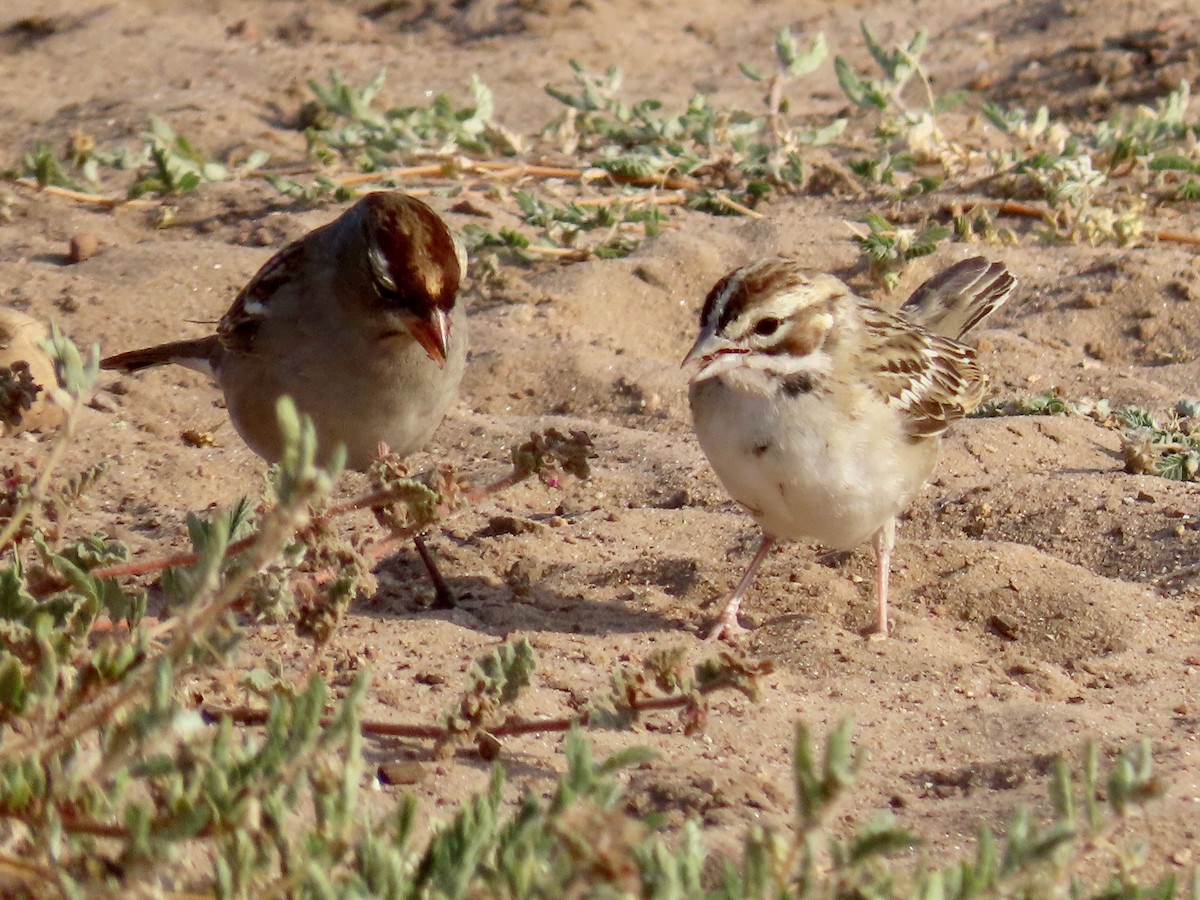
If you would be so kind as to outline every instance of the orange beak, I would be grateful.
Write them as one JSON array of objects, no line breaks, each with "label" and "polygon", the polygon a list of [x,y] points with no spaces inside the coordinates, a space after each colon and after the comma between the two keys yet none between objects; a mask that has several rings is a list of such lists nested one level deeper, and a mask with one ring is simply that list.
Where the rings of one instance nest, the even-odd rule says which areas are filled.
[{"label": "orange beak", "polygon": [[441,366],[445,363],[451,332],[451,324],[448,313],[440,309],[435,309],[428,319],[421,320],[413,324],[410,329],[413,337],[425,351],[431,360]]}]

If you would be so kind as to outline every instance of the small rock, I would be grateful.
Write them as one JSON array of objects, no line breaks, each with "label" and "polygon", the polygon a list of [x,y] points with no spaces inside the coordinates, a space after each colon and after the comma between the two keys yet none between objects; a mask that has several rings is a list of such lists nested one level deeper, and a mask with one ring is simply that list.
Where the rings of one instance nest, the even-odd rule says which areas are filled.
[{"label": "small rock", "polygon": [[265,226],[261,226],[253,230],[245,242],[254,246],[263,247],[269,247],[274,245],[277,241],[276,235],[269,229]]},{"label": "small rock", "polygon": [[1018,626],[1015,624],[998,615],[993,615],[989,617],[987,622],[988,630],[1006,640],[1013,641],[1018,640]]},{"label": "small rock", "polygon": [[69,245],[68,259],[71,264],[76,264],[88,259],[96,254],[100,248],[100,242],[97,236],[88,232],[81,232],[71,237]]},{"label": "small rock", "polygon": [[476,743],[477,749],[482,759],[489,762],[497,759],[501,752],[502,746],[499,740],[492,735],[486,732],[480,732],[476,739]]},{"label": "small rock", "polygon": [[380,764],[377,771],[379,779],[382,783],[392,785],[410,785],[420,783],[426,776],[426,769],[421,763],[414,761],[399,761]]},{"label": "small rock", "polygon": [[691,498],[688,490],[684,488],[672,492],[653,504],[655,508],[668,510],[685,508],[689,503]]},{"label": "small rock", "polygon": [[1135,336],[1141,341],[1146,342],[1153,340],[1161,330],[1162,327],[1161,322],[1153,319],[1147,319],[1139,322],[1135,327],[1134,332]]},{"label": "small rock", "polygon": [[262,31],[258,26],[247,19],[241,19],[226,28],[226,36],[232,38],[241,38],[248,41],[256,41],[262,38]]},{"label": "small rock", "polygon": [[96,392],[88,402],[88,406],[93,409],[101,412],[114,413],[118,411],[119,407],[112,395],[106,392]]},{"label": "small rock", "polygon": [[531,520],[508,515],[496,515],[489,518],[488,524],[478,532],[478,537],[491,537],[534,533],[544,530],[545,526]]}]

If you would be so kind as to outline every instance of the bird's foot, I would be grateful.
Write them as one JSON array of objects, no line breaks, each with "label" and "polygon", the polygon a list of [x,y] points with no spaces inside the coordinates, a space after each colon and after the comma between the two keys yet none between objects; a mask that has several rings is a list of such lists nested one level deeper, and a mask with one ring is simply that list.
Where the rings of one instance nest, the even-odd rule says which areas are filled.
[{"label": "bird's foot", "polygon": [[737,620],[736,610],[731,614],[722,614],[716,621],[704,639],[709,642],[719,640],[723,638],[733,639],[740,635],[747,634],[750,630],[741,625]]}]

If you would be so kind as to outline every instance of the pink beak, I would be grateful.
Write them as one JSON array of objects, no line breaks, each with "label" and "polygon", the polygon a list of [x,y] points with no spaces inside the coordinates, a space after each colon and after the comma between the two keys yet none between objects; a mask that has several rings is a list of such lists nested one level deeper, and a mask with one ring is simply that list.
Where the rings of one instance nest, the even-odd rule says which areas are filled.
[{"label": "pink beak", "polygon": [[421,320],[413,324],[410,329],[414,338],[432,360],[440,366],[444,365],[447,355],[451,331],[451,324],[448,314],[440,309],[435,309],[428,320]]}]

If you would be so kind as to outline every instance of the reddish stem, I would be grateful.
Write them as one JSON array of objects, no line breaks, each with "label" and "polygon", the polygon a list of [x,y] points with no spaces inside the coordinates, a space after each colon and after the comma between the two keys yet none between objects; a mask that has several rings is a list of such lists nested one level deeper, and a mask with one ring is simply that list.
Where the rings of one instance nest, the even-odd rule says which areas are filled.
[{"label": "reddish stem", "polygon": [[[497,738],[535,733],[564,732],[577,725],[586,726],[590,720],[586,713],[575,716],[550,719],[526,719],[511,717],[494,726],[482,730]],[[448,735],[447,730],[437,726],[419,725],[366,720],[360,722],[360,732],[365,736],[441,740]],[[268,710],[245,707],[225,708],[204,706],[201,710],[205,716],[214,719],[227,717],[237,724],[255,726],[265,725],[269,715]],[[636,713],[667,710],[686,706],[691,700],[691,695],[680,695],[632,700],[629,707]],[[728,685],[714,685],[699,688],[697,693],[704,695]],[[328,727],[333,721],[331,717],[323,717],[320,723],[322,727]]]}]

